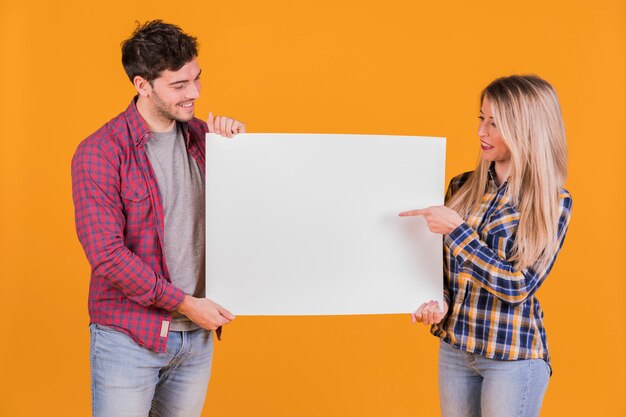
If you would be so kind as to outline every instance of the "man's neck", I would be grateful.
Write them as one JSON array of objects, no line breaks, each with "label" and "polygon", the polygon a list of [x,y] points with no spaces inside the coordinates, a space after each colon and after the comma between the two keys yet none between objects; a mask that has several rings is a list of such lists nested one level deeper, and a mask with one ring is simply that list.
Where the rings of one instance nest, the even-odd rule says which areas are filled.
[{"label": "man's neck", "polygon": [[136,102],[136,106],[139,113],[143,118],[146,122],[151,132],[160,133],[172,131],[176,122],[175,120],[158,117],[152,106],[149,101],[140,95]]}]

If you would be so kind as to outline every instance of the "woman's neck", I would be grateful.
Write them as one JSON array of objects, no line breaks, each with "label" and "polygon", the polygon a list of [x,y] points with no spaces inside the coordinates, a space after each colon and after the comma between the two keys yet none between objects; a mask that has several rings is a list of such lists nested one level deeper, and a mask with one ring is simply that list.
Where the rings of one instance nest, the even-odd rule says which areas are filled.
[{"label": "woman's neck", "polygon": [[504,183],[507,179],[509,175],[510,159],[503,161],[496,161],[495,164],[496,182],[498,186]]}]

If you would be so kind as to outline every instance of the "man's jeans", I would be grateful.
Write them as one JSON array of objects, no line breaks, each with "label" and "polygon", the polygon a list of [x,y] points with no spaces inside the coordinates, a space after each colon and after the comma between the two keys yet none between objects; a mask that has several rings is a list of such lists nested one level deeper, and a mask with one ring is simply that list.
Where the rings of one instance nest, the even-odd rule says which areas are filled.
[{"label": "man's jeans", "polygon": [[550,367],[543,359],[534,359],[509,361],[488,359],[479,355],[467,353],[441,341],[439,353],[439,386],[442,417],[534,417],[539,415],[543,398],[550,378]]},{"label": "man's jeans", "polygon": [[213,337],[211,332],[202,329],[186,332],[170,331],[166,353],[156,353],[137,344],[126,334],[104,326],[94,324],[90,326],[91,338],[91,368],[93,417],[185,417],[200,416],[210,375],[213,349]]}]

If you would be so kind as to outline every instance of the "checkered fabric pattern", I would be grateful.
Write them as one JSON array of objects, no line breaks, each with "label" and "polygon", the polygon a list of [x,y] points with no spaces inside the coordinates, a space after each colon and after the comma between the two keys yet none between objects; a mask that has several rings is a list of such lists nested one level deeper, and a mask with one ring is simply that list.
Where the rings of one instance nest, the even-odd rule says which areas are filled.
[{"label": "checkered fabric pattern", "polygon": [[[507,183],[497,186],[495,180],[493,166],[489,173],[488,185],[479,208],[467,216],[464,223],[444,238],[444,298],[450,307],[443,321],[431,327],[431,333],[461,350],[494,359],[509,360],[540,358],[550,363],[550,359],[541,306],[535,294],[552,269],[557,253],[545,270],[537,271],[530,268],[519,270],[510,262],[515,236],[519,221],[519,211],[508,202],[506,196]],[[560,213],[558,228],[558,248],[561,249],[570,222],[572,199],[568,191],[563,189],[559,195]],[[462,186],[471,173],[465,173],[454,178],[449,185],[446,201]]]},{"label": "checkered fabric pattern", "polygon": [[[184,293],[170,283],[163,253],[164,214],[156,180],[144,149],[144,144],[151,139],[149,128],[136,109],[135,97],[125,111],[107,123],[80,144],[72,160],[72,182],[77,234],[91,266],[91,276],[88,305],[91,322],[115,328],[127,334],[140,345],[160,353],[166,351],[167,325],[171,318],[171,312],[183,301]],[[205,173],[205,134],[208,130],[205,122],[195,119],[183,124],[188,151]]]}]

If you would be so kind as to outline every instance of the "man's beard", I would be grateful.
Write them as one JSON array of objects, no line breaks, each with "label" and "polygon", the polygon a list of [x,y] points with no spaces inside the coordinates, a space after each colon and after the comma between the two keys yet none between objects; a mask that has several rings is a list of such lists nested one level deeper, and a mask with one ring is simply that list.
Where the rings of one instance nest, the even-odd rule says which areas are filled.
[{"label": "man's beard", "polygon": [[[163,122],[168,123],[172,121],[183,122],[187,122],[193,118],[193,113],[188,117],[182,117],[178,116],[170,111],[166,103],[153,91],[152,98],[153,96],[154,110],[154,116]],[[177,104],[175,104],[174,107],[175,109]]]}]

